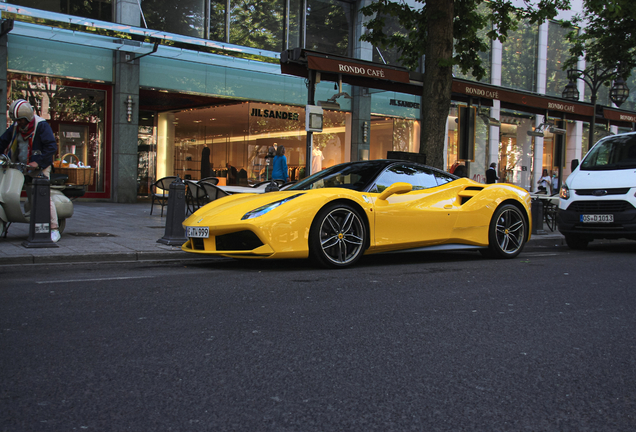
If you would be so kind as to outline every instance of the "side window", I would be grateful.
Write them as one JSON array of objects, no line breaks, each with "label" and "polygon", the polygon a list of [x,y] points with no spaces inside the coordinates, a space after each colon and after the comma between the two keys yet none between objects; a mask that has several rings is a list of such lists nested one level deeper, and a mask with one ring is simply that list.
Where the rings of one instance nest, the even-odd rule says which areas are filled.
[{"label": "side window", "polygon": [[425,169],[405,164],[400,164],[398,165],[394,165],[386,169],[378,178],[375,185],[370,192],[376,192],[380,193],[393,184],[397,182],[405,182],[413,185],[413,190],[420,190],[438,186],[438,184],[432,170]]},{"label": "side window", "polygon": [[434,172],[435,178],[437,182],[437,185],[442,185],[450,182],[455,180],[455,178],[450,175],[443,172],[435,171]]}]

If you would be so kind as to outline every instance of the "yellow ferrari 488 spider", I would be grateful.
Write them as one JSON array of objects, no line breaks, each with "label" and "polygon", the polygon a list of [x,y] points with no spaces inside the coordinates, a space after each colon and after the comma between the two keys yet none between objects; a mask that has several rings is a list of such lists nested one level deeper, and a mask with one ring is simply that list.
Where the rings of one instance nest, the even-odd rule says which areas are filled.
[{"label": "yellow ferrari 488 spider", "polygon": [[188,240],[181,248],[187,252],[239,258],[307,258],[324,267],[340,268],[354,264],[365,254],[401,251],[479,249],[485,256],[497,258],[513,258],[519,254],[531,236],[530,195],[526,190],[509,184],[482,184],[417,163],[393,160],[374,160],[339,164],[316,173],[284,190],[258,194],[236,194],[217,199],[201,208],[183,222]]}]

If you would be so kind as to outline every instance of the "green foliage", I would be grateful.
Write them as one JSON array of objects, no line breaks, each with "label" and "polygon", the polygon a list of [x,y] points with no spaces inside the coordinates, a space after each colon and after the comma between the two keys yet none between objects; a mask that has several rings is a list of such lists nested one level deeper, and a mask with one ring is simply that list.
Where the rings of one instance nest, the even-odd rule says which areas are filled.
[{"label": "green foliage", "polygon": [[[437,63],[439,67],[458,66],[462,74],[471,73],[479,81],[486,72],[483,53],[488,51],[491,40],[506,41],[510,32],[517,30],[519,21],[526,20],[531,24],[538,23],[556,16],[558,10],[569,9],[569,0],[542,0],[536,4],[527,2],[524,9],[515,8],[510,0],[495,0],[488,2],[481,0],[456,0],[447,2],[454,8],[453,33],[453,53],[450,59],[438,59]],[[369,32],[360,38],[384,49],[395,49],[399,52],[402,65],[413,71],[418,67],[421,57],[426,54],[429,23],[432,17],[426,0],[417,0],[418,7],[412,7],[406,4],[385,0],[379,0],[360,10],[364,15],[372,18],[365,24]],[[385,33],[386,20],[390,17],[397,19],[406,33]]]},{"label": "green foliage", "polygon": [[[636,66],[636,9],[632,0],[584,0],[584,11],[575,17],[572,23],[567,25],[572,30],[567,37],[573,45],[570,51],[571,57],[566,64],[566,68],[575,68],[578,58],[584,56],[588,65],[596,65],[603,69],[618,69],[626,78]],[[577,31],[576,26],[584,27],[582,31]]]}]

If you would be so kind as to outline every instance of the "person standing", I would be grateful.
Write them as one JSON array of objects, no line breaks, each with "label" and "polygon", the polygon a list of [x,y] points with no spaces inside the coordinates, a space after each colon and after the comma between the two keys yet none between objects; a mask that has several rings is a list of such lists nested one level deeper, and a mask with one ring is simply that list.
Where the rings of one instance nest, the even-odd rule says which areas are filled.
[{"label": "person standing", "polygon": [[[42,118],[36,115],[30,103],[22,99],[18,99],[11,103],[9,110],[9,116],[14,123],[0,136],[0,152],[4,153],[14,162],[25,163],[31,170],[41,169],[44,176],[49,180],[54,156],[57,151],[57,143],[50,125]],[[57,242],[61,237],[59,230],[57,214],[53,201],[50,200],[50,220],[51,238],[53,242]]]},{"label": "person standing", "polygon": [[486,184],[492,184],[496,183],[499,178],[497,175],[496,170],[496,163],[492,162],[486,172]]},{"label": "person standing", "polygon": [[281,180],[284,182],[289,182],[289,175],[286,156],[285,155],[285,146],[279,145],[276,150],[276,155],[273,160],[272,176],[272,180]]}]

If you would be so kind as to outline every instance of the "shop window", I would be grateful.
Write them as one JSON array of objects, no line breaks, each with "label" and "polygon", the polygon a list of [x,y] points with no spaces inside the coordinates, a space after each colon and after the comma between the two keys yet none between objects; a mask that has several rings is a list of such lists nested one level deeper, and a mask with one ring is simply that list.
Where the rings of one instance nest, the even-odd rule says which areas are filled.
[{"label": "shop window", "polygon": [[101,197],[109,192],[109,179],[104,177],[110,162],[106,159],[109,152],[109,129],[106,109],[110,87],[103,85],[75,82],[58,79],[10,73],[9,77],[9,101],[21,98],[28,100],[34,108],[37,115],[45,119],[51,126],[58,144],[56,159],[72,153],[84,164],[95,169],[95,175],[92,186],[88,184],[86,197]]},{"label": "shop window", "polygon": [[139,111],[138,141],[138,195],[143,196],[149,195],[152,185],[157,178],[156,173],[156,127],[155,123],[156,115],[153,111]]},{"label": "shop window", "polygon": [[398,118],[372,116],[371,120],[370,137],[370,159],[383,159],[387,158],[387,152],[391,151],[410,152],[419,152],[420,128],[420,122],[415,120]]},{"label": "shop window", "polygon": [[[219,184],[242,185],[271,179],[271,159],[268,155],[270,149],[285,146],[290,180],[298,180],[306,176],[307,140],[305,129],[305,107],[258,103],[241,103],[231,105],[178,112],[172,123],[174,130],[174,172],[169,174],[197,180],[204,177],[203,167],[209,165],[211,176],[220,178]],[[312,155],[315,155],[313,170],[319,170],[345,161],[347,156],[346,126],[350,113],[325,110],[322,133],[314,133]],[[204,157],[210,157],[207,163]]]},{"label": "shop window", "polygon": [[502,110],[501,120],[499,150],[499,162],[500,178],[499,182],[514,184],[527,190],[533,190],[532,185],[532,177],[534,150],[534,139],[526,134],[533,129],[534,116],[514,111],[509,111]]},{"label": "shop window", "polygon": [[6,2],[15,5],[43,10],[51,12],[61,13],[86,18],[112,22],[112,0],[95,0],[91,1],[77,0],[52,1],[50,0],[11,0]]}]

